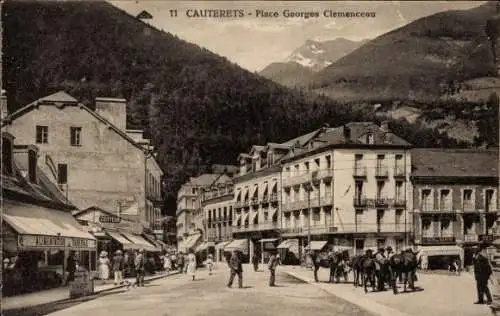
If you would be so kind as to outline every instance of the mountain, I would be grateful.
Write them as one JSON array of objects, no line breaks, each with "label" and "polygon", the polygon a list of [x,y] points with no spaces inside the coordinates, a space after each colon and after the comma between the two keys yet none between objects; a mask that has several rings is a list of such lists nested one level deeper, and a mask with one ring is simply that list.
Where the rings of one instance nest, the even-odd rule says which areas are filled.
[{"label": "mountain", "polygon": [[[210,170],[212,164],[233,164],[238,154],[247,151],[253,144],[264,144],[270,141],[279,142],[299,136],[324,125],[336,126],[353,121],[374,121],[374,111],[363,105],[342,104],[322,96],[284,87],[268,79],[250,72],[205,49],[182,40],[171,34],[156,29],[106,2],[38,1],[6,1],[2,8],[3,34],[3,51],[2,84],[7,93],[9,110],[13,111],[39,98],[63,89],[91,107],[96,96],[118,97],[127,98],[127,128],[144,128],[159,152],[157,157],[165,173],[166,213],[175,214],[177,189],[190,177]],[[399,120],[392,120],[389,125],[400,136],[418,146],[457,146],[457,142],[437,130]]]},{"label": "mountain", "polygon": [[403,99],[429,100],[440,96],[446,86],[455,81],[461,82],[474,78],[496,75],[492,54],[485,30],[486,21],[496,14],[496,2],[490,2],[469,10],[443,12],[422,18],[374,39],[307,79],[307,85],[317,91],[326,93],[332,97],[344,100],[380,100]]},{"label": "mountain", "polygon": [[308,40],[302,45],[293,51],[285,61],[272,63],[264,68],[259,74],[267,78],[284,85],[292,87],[301,85],[316,72],[321,70],[330,65],[334,62],[348,54],[367,42],[367,40],[359,41],[352,41],[342,38],[323,42],[319,41]]}]

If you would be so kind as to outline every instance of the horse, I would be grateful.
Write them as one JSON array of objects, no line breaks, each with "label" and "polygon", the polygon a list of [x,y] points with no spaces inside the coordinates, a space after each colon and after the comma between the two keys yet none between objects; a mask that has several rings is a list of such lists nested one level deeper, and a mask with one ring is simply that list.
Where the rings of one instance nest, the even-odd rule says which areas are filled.
[{"label": "horse", "polygon": [[376,266],[375,261],[372,256],[372,252],[367,250],[367,254],[363,257],[361,264],[363,273],[363,280],[364,290],[366,294],[367,292],[367,288],[368,280],[370,283],[373,291],[376,291]]},{"label": "horse", "polygon": [[[356,287],[363,285],[363,268],[362,264],[365,257],[365,255],[355,255],[357,256],[353,256],[349,262],[350,262],[350,268],[352,269],[353,273],[353,278],[354,278],[353,282],[353,286]],[[361,276],[361,281],[360,279]]]},{"label": "horse", "polygon": [[419,261],[416,255],[410,249],[400,254],[396,254],[390,258],[390,264],[392,271],[393,294],[397,294],[398,293],[396,285],[396,280],[399,276],[403,276],[403,284],[404,292],[408,291],[407,290],[407,283],[411,290],[415,292],[415,286],[414,284],[416,276],[416,271]]},{"label": "horse", "polygon": [[340,282],[340,278],[342,275],[346,284],[348,281],[348,269],[346,264],[349,260],[349,255],[347,251],[337,252],[330,254],[330,278],[329,282],[333,282],[338,283]]}]

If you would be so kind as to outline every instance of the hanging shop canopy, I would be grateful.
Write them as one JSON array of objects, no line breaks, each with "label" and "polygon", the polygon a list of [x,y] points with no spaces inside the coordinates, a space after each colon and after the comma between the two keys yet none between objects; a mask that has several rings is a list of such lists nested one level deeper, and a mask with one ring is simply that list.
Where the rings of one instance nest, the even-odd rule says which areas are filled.
[{"label": "hanging shop canopy", "polygon": [[[310,248],[311,250],[315,250],[320,251],[326,246],[327,242],[328,241],[311,241]],[[307,248],[309,248],[308,246]]]},{"label": "hanging shop canopy", "polygon": [[96,246],[96,239],[79,224],[70,212],[61,211],[30,204],[9,202],[3,204],[2,215],[3,220],[18,234],[18,248],[23,249],[58,248],[84,249],[95,250]]},{"label": "hanging shop canopy", "polygon": [[244,254],[248,254],[248,241],[245,239],[237,239],[228,244],[224,249],[226,251],[231,251],[238,250],[242,252]]}]

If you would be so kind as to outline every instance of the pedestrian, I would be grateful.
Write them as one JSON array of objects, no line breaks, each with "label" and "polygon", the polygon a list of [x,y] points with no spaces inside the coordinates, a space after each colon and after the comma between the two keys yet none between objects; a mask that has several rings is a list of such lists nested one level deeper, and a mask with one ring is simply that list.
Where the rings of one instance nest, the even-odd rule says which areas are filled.
[{"label": "pedestrian", "polygon": [[271,287],[277,286],[275,284],[275,276],[276,268],[279,264],[279,256],[278,256],[273,252],[269,260],[268,267],[270,272],[269,285]]},{"label": "pedestrian", "polygon": [[113,262],[112,264],[114,276],[114,284],[116,285],[120,285],[124,283],[123,277],[124,263],[124,259],[122,255],[122,251],[118,250],[117,250],[114,257],[113,258]]},{"label": "pedestrian", "polygon": [[188,253],[187,258],[186,263],[187,261],[186,274],[187,274],[192,277],[193,282],[195,280],[196,268],[196,257],[193,249],[189,249],[189,255]]},{"label": "pedestrian", "polygon": [[206,263],[209,270],[209,275],[212,275],[212,271],[214,266],[214,263],[212,254],[208,254]]},{"label": "pedestrian", "polygon": [[66,284],[70,283],[68,282],[74,281],[74,277],[76,269],[75,255],[73,251],[71,251],[67,259],[67,265],[66,270],[68,274],[66,281]]},{"label": "pedestrian", "polygon": [[104,285],[109,278],[110,270],[110,262],[108,258],[108,253],[105,251],[101,251],[99,261],[99,278],[103,281]]},{"label": "pedestrian", "polygon": [[140,249],[136,256],[134,264],[135,268],[136,276],[136,281],[135,285],[138,287],[144,286],[145,267],[146,261],[145,257],[144,256],[144,249]]},{"label": "pedestrian", "polygon": [[320,267],[320,260],[319,253],[318,255],[315,251],[309,250],[308,249],[308,254],[306,254],[306,257],[309,257],[313,266],[313,270],[315,282],[319,282],[318,277],[318,271]]},{"label": "pedestrian", "polygon": [[255,272],[257,272],[259,267],[259,256],[258,258],[257,254],[254,254],[252,258],[253,267]]},{"label": "pedestrian", "polygon": [[237,250],[233,250],[232,254],[229,260],[230,273],[230,277],[227,286],[229,288],[231,288],[234,280],[234,278],[237,274],[238,278],[238,284],[239,288],[243,288],[243,275],[242,264],[240,256],[238,252],[240,252]]},{"label": "pedestrian", "polygon": [[163,256],[163,266],[166,274],[168,275],[170,270],[172,269],[172,262],[170,256],[168,254],[165,254],[164,258]]},{"label": "pedestrian", "polygon": [[478,299],[474,304],[484,304],[484,297],[486,294],[486,304],[492,304],[492,297],[488,287],[488,281],[492,274],[492,268],[487,255],[485,252],[486,246],[484,243],[481,243],[474,257],[474,273],[476,282],[476,286]]},{"label": "pedestrian", "polygon": [[182,252],[179,252],[177,260],[178,262],[180,273],[183,273],[184,271],[185,260],[184,255]]}]

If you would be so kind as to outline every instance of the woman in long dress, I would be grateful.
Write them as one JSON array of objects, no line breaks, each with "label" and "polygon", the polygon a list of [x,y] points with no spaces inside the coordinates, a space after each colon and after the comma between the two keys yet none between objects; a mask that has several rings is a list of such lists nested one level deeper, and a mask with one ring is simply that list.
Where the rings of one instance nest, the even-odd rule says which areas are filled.
[{"label": "woman in long dress", "polygon": [[109,270],[110,261],[107,256],[107,252],[106,251],[102,251],[100,254],[99,263],[99,278],[104,281],[105,284],[107,279],[109,279],[110,269]]},{"label": "woman in long dress", "polygon": [[171,259],[169,255],[167,253],[164,257],[164,269],[167,275],[169,274],[169,272],[172,268]]},{"label": "woman in long dress", "polygon": [[187,274],[191,276],[193,281],[195,280],[196,266],[196,257],[193,249],[190,249],[187,258]]}]

